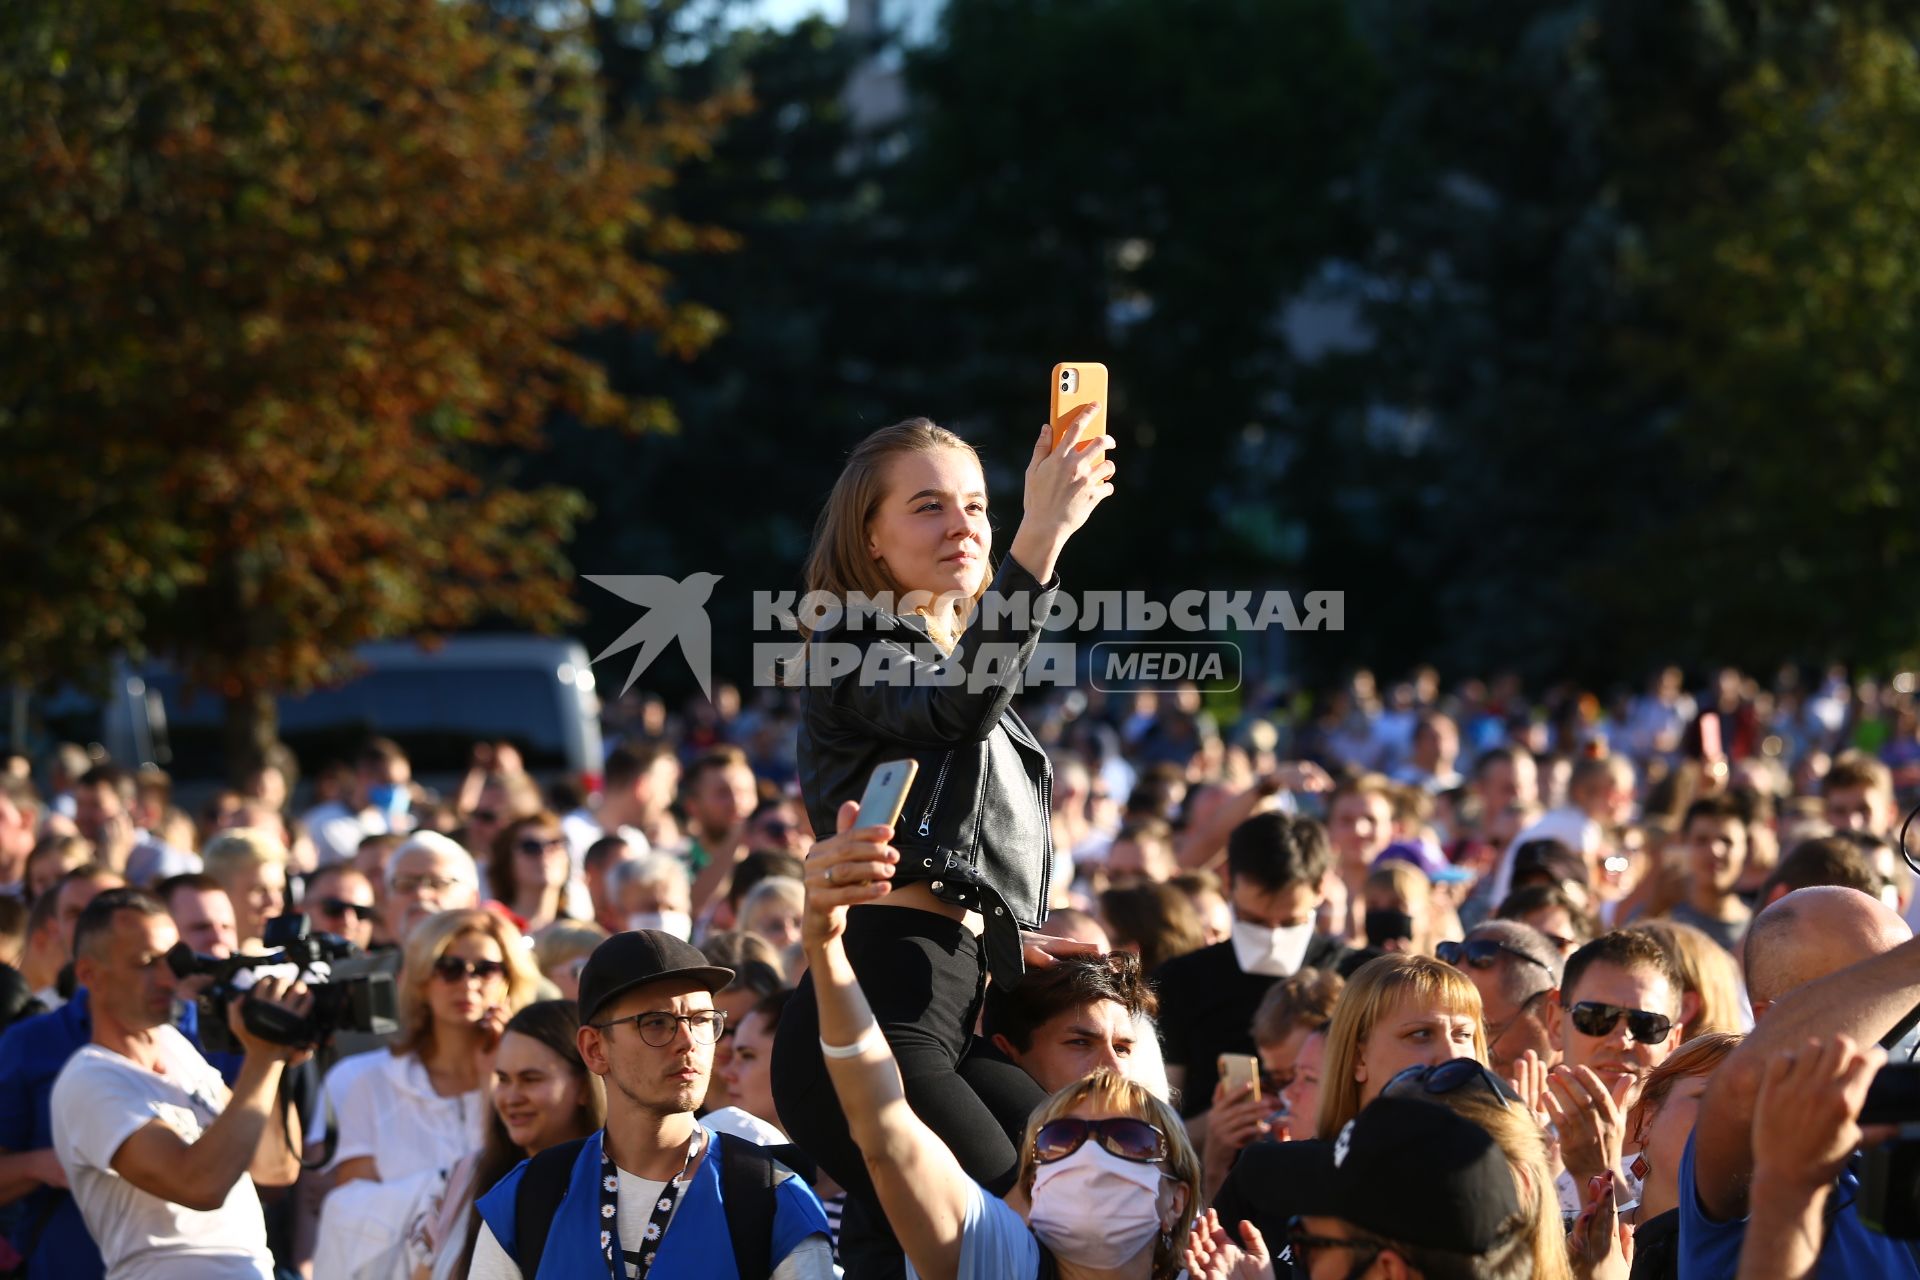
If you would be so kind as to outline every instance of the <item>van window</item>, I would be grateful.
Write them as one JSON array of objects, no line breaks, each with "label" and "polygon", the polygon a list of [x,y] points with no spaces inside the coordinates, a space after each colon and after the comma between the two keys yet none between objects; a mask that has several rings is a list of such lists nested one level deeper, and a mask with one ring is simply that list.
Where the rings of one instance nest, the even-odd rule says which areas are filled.
[{"label": "van window", "polygon": [[[551,672],[525,666],[494,668],[476,667],[373,670],[340,686],[280,699],[280,735],[309,771],[333,760],[350,760],[363,740],[376,734],[394,739],[408,755],[415,774],[461,774],[466,770],[473,744],[480,739],[514,742],[531,772],[569,771],[561,708],[577,695]],[[174,676],[158,676],[149,681],[164,697],[175,777],[212,777],[221,771],[223,701],[206,693],[188,694]]]}]

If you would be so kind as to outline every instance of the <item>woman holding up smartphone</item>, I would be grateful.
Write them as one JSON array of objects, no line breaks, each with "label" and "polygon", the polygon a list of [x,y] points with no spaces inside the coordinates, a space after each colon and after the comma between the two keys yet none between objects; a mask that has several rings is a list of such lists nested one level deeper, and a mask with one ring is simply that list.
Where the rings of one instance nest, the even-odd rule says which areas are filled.
[{"label": "woman holding up smartphone", "polygon": [[[892,892],[849,913],[846,952],[902,1070],[907,1101],[975,1179],[997,1193],[1010,1186],[1019,1166],[1015,1140],[1043,1093],[1018,1067],[973,1040],[987,979],[1015,985],[1026,964],[1073,945],[1022,934],[1044,922],[1051,885],[1050,770],[1047,756],[1010,705],[1059,588],[1054,562],[1071,536],[1112,490],[1111,436],[1083,434],[1099,410],[1090,404],[1040,433],[1026,470],[1023,519],[990,586],[987,573],[993,540],[983,470],[971,445],[923,418],[875,431],[855,448],[821,515],[806,570],[806,588],[848,604],[836,619],[810,633],[798,757],[801,790],[816,832],[834,832],[840,805],[859,798],[876,765],[911,756],[920,765],[897,827],[887,837],[900,854]],[[790,1135],[880,1223],[879,1203],[823,1063],[814,999],[803,989],[782,1021],[774,1050],[775,1101]],[[849,1276],[889,1274],[898,1258],[868,1270],[850,1253]]]}]

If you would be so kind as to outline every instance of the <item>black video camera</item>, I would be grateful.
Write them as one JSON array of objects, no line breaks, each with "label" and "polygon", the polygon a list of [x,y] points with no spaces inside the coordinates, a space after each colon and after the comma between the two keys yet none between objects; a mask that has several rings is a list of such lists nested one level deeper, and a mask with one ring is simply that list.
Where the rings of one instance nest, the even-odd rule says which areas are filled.
[{"label": "black video camera", "polygon": [[1914,1009],[1880,1041],[1889,1057],[1870,1085],[1857,1122],[1863,1126],[1899,1125],[1898,1136],[1864,1149],[1859,1168],[1861,1186],[1858,1204],[1860,1221],[1874,1231],[1896,1239],[1920,1240],[1920,1008]]},{"label": "black video camera", "polygon": [[[237,955],[223,959],[196,953],[183,941],[167,952],[166,960],[177,978],[207,975],[213,980],[201,998],[200,1036],[207,1052],[238,1052],[242,1047],[232,1038],[225,1012],[231,1000],[242,997],[242,1020],[250,1032],[272,1043],[303,1048],[317,1047],[342,1030],[386,1036],[397,1031],[397,990],[393,975],[380,967],[380,960],[334,934],[312,934],[307,916],[295,912],[270,919],[262,942],[272,950],[256,955]],[[274,1005],[246,998],[246,987],[235,983],[240,974],[277,966],[294,966],[314,998],[306,1015],[297,1017]]]}]

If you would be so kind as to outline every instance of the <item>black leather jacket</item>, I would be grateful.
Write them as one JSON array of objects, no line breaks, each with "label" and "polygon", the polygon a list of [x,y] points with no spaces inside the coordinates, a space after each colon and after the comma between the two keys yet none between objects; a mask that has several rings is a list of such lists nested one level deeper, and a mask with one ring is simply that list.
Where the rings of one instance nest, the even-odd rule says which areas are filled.
[{"label": "black leather jacket", "polygon": [[[1044,923],[1051,886],[1050,761],[1010,704],[1059,586],[1058,577],[1044,586],[1009,556],[988,589],[1007,597],[1025,591],[1031,608],[995,616],[983,603],[949,659],[939,657],[921,618],[869,610],[811,634],[814,647],[837,642],[858,647],[863,663],[826,684],[806,683],[797,757],[799,784],[816,832],[832,832],[841,802],[859,799],[875,766],[911,755],[920,765],[892,841],[902,856],[895,883],[927,881],[940,900],[981,912],[986,924],[986,953],[994,981],[1013,986],[1023,972],[1019,931]],[[971,671],[987,654],[998,658],[992,680],[939,683],[940,672]],[[886,680],[862,679],[883,666],[892,674]]]}]

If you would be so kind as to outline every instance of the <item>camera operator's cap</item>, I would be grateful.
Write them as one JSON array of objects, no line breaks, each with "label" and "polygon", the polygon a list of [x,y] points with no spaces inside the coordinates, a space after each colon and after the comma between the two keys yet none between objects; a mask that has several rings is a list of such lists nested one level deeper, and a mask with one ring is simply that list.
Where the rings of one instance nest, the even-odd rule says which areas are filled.
[{"label": "camera operator's cap", "polygon": [[578,1004],[581,1024],[591,1024],[605,1003],[632,988],[670,979],[694,980],[711,992],[717,992],[734,980],[734,970],[712,965],[696,947],[670,934],[655,930],[638,930],[619,933],[600,943],[591,954],[580,972]]},{"label": "camera operator's cap", "polygon": [[1486,1252],[1510,1236],[1521,1210],[1512,1169],[1500,1147],[1485,1129],[1439,1104],[1418,1099],[1382,1097],[1366,1107],[1330,1142],[1298,1144],[1304,1166],[1288,1184],[1297,1189],[1295,1213],[1337,1219],[1363,1231],[1411,1246],[1471,1255]]}]

